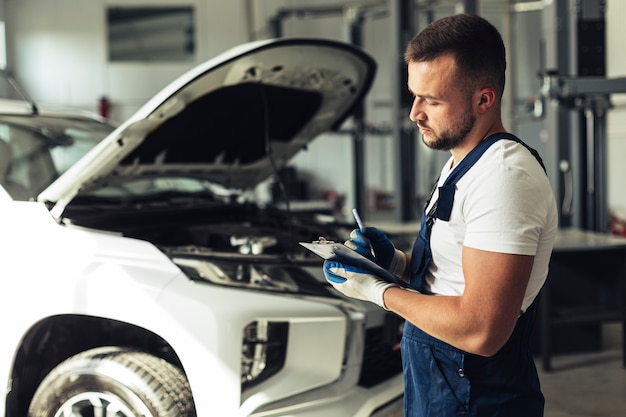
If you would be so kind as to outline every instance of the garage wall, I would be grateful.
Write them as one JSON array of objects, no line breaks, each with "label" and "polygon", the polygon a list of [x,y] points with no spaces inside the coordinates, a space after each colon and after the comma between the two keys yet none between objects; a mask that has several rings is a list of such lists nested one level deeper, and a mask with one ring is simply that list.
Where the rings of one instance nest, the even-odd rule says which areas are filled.
[{"label": "garage wall", "polygon": [[[4,0],[4,5],[9,41],[9,55],[10,69],[38,102],[95,110],[100,96],[108,96],[113,103],[112,119],[124,120],[165,85],[190,68],[222,51],[245,41],[243,1],[165,0]],[[197,40],[195,62],[187,63],[107,63],[106,6],[176,6],[189,5],[195,8]]]}]

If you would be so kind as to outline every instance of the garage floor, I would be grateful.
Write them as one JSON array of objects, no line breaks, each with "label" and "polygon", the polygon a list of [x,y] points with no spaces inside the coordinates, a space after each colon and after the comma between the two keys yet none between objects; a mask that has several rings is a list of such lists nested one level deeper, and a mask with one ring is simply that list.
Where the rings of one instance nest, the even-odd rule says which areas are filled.
[{"label": "garage floor", "polygon": [[617,348],[596,353],[555,356],[552,362],[554,369],[551,373],[544,373],[540,368],[540,362],[537,361],[543,393],[546,398],[545,417],[616,417],[626,415],[626,370],[622,366],[621,349]]}]

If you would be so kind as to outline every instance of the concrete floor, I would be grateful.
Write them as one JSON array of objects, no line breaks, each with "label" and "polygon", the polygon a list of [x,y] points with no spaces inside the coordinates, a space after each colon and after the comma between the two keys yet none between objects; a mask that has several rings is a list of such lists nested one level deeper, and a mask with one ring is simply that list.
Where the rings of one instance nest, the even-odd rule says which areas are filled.
[{"label": "concrete floor", "polygon": [[622,367],[621,348],[604,349],[600,352],[557,355],[552,357],[553,371],[546,373],[541,369],[539,357],[537,361],[537,367],[539,371],[542,389],[546,400],[545,417],[618,417],[626,415],[626,369]]},{"label": "concrete floor", "polygon": [[602,350],[597,352],[591,352],[555,355],[551,357],[552,372],[544,372],[541,367],[541,358],[537,357],[536,363],[543,392],[546,399],[545,413],[544,417],[617,417],[626,416],[626,370],[623,366],[621,343],[622,339],[622,330],[620,324],[605,324],[602,329]]}]

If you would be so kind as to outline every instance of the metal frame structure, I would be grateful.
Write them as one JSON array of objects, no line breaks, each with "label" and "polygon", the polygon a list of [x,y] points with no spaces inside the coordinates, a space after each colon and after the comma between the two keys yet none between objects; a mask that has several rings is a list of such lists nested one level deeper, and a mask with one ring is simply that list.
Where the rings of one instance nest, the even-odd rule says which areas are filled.
[{"label": "metal frame structure", "polygon": [[542,97],[544,106],[543,127],[547,141],[546,161],[559,206],[561,227],[575,227],[591,231],[606,232],[608,228],[606,145],[607,141],[606,116],[611,107],[610,94],[626,92],[626,78],[606,78],[606,45],[605,22],[606,0],[555,0],[546,4],[542,13],[544,40],[544,59]]},{"label": "metal frame structure", "polygon": [[391,116],[393,137],[398,141],[395,150],[394,160],[398,162],[398,168],[395,179],[397,194],[397,204],[395,210],[395,217],[397,221],[402,222],[416,219],[418,213],[416,206],[418,201],[417,194],[416,147],[416,129],[408,124],[408,116],[412,103],[412,99],[409,95],[407,88],[407,71],[403,56],[407,44],[416,32],[416,10],[413,0],[389,0],[388,5],[392,26],[398,29],[391,33],[391,44],[397,52],[394,56],[398,71],[391,73],[392,84]]}]

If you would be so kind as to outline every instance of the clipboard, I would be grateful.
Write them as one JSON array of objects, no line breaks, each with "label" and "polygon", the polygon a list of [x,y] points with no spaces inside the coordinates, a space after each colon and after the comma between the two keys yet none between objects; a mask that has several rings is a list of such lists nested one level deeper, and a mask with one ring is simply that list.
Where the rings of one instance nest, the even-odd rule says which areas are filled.
[{"label": "clipboard", "polygon": [[396,284],[405,288],[411,288],[408,283],[380,266],[374,262],[342,244],[331,241],[322,240],[311,242],[299,242],[299,244],[324,259],[338,262],[365,270],[382,279],[388,282]]}]

